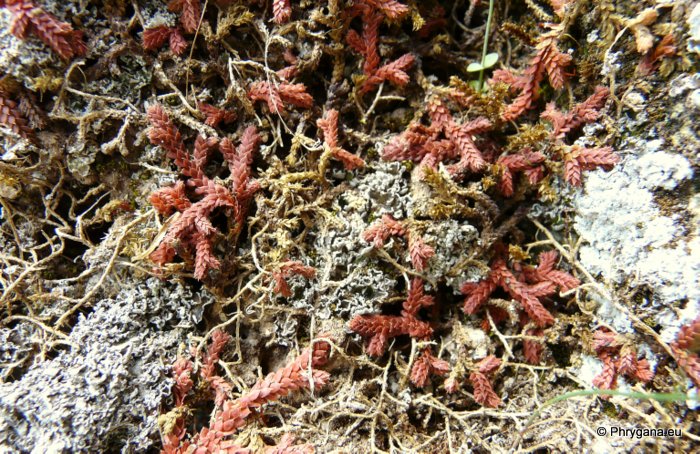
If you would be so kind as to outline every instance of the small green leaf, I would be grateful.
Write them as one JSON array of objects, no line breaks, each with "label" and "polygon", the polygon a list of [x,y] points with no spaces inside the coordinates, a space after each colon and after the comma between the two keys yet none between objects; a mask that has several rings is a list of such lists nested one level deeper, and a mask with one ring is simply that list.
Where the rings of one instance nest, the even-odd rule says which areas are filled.
[{"label": "small green leaf", "polygon": [[469,86],[474,89],[474,90],[479,91],[479,81],[477,80],[472,80],[474,81],[469,81]]},{"label": "small green leaf", "polygon": [[495,65],[498,60],[499,55],[497,54],[499,53],[490,53],[485,56],[483,64],[485,68],[489,68]]},{"label": "small green leaf", "polygon": [[481,64],[477,62],[472,62],[474,63],[470,63],[467,68],[467,72],[476,72],[480,71],[484,69],[482,65]]}]

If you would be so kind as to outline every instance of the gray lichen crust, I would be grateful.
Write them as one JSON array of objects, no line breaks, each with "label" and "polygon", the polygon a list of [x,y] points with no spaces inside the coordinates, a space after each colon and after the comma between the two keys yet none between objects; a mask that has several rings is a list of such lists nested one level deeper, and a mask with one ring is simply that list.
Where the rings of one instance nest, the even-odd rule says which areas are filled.
[{"label": "gray lichen crust", "polygon": [[195,294],[182,286],[163,284],[156,278],[140,283],[128,282],[116,297],[99,301],[90,315],[82,316],[65,342],[71,346],[53,359],[34,365],[17,381],[0,384],[0,445],[12,451],[55,452],[95,452],[120,446],[123,452],[143,451],[157,443],[157,418],[162,402],[170,396],[172,381],[169,375],[169,364],[173,363],[178,345],[184,341],[187,333],[200,319],[207,297]]},{"label": "gray lichen crust", "polygon": [[[316,276],[316,284],[309,288],[305,279],[293,278],[290,282],[294,295],[286,301],[292,308],[311,311],[321,320],[328,320],[334,317],[349,319],[359,314],[376,312],[381,302],[391,295],[396,285],[396,277],[376,259],[372,258],[372,245],[361,238],[363,233],[375,219],[387,213],[398,219],[406,218],[411,202],[408,183],[402,176],[404,169],[400,163],[377,163],[373,172],[361,175],[349,183],[350,188],[334,201],[331,208],[333,216],[317,226],[314,243]],[[282,345],[292,345],[297,329],[297,321],[293,314],[284,313],[277,316],[275,322],[276,341]]]}]

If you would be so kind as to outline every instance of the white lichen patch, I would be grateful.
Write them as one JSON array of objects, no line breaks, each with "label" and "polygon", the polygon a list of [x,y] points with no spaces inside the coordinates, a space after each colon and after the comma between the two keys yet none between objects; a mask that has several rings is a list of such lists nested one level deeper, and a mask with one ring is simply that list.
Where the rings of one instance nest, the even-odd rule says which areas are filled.
[{"label": "white lichen patch", "polygon": [[618,333],[629,333],[633,332],[633,326],[632,321],[627,314],[621,311],[607,296],[599,295],[598,293],[592,292],[590,298],[598,304],[597,309],[597,316],[604,321]]},{"label": "white lichen patch", "polygon": [[172,27],[177,24],[177,18],[174,14],[167,11],[161,10],[157,10],[146,16],[148,18],[144,28],[146,29],[153,28],[161,26]]},{"label": "white lichen patch", "polygon": [[[628,164],[633,172],[637,172],[642,179],[639,181],[639,185],[644,188],[651,190],[659,188],[667,190],[675,189],[680,182],[692,177],[692,170],[687,159],[679,155],[666,153],[661,151],[644,154],[636,160]],[[648,142],[648,149],[654,149],[662,145],[659,141]]]},{"label": "white lichen patch", "polygon": [[493,349],[493,345],[488,335],[482,329],[473,327],[459,323],[454,325],[452,332],[445,337],[444,342],[446,347],[446,351],[455,359],[460,359],[469,358],[475,361],[482,359],[491,353]]},{"label": "white lichen patch", "polygon": [[581,357],[581,365],[576,375],[579,380],[587,385],[587,387],[593,388],[593,379],[603,370],[603,363],[597,357],[584,354]]},{"label": "white lichen patch", "polygon": [[[663,214],[655,200],[655,190],[671,191],[692,177],[692,170],[687,159],[680,155],[666,152],[662,140],[647,141],[631,138],[620,153],[627,157],[610,172],[598,171],[589,173],[585,185],[585,190],[573,201],[576,209],[575,228],[585,244],[580,251],[580,263],[591,273],[615,284],[627,283],[632,287],[644,285],[653,290],[653,298],[649,303],[655,308],[653,315],[659,314],[659,310],[686,300],[694,304],[700,299],[700,256],[694,235],[681,221],[686,218],[684,213]],[[605,304],[601,304],[598,316],[616,327],[620,326],[617,311],[608,311]],[[667,313],[661,312],[662,317],[668,317]]]}]

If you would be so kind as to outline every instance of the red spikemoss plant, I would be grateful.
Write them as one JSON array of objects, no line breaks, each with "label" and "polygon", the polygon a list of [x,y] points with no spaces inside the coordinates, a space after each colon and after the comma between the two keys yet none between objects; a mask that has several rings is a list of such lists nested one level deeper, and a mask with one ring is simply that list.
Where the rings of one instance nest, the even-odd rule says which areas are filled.
[{"label": "red spikemoss plant", "polygon": [[646,383],[652,379],[654,375],[647,360],[638,358],[636,348],[631,340],[606,328],[600,328],[594,333],[593,342],[593,347],[598,357],[603,363],[603,369],[593,380],[593,385],[601,389],[611,390],[616,388],[617,378],[621,375],[633,380]]},{"label": "red spikemoss plant", "polygon": [[312,454],[316,451],[312,444],[294,444],[295,440],[295,436],[288,433],[283,435],[278,445],[274,446],[269,446],[264,449],[264,454]]},{"label": "red spikemoss plant", "polygon": [[428,105],[428,112],[431,118],[432,122],[431,126],[435,127],[443,132],[445,136],[452,144],[459,157],[459,161],[448,168],[451,174],[458,174],[463,173],[467,170],[474,172],[480,171],[485,165],[485,161],[480,150],[477,147],[473,139],[473,135],[485,132],[492,126],[488,119],[481,117],[466,123],[460,124],[456,122],[444,103],[435,100]]},{"label": "red spikemoss plant", "polygon": [[526,361],[530,364],[539,364],[541,360],[544,350],[544,346],[542,342],[544,339],[544,330],[540,328],[529,328],[525,327],[523,331],[523,335],[542,339],[542,340],[526,339],[523,340],[523,355]]},{"label": "red spikemoss plant", "polygon": [[519,266],[519,269],[526,281],[531,283],[550,282],[556,285],[561,291],[565,292],[580,286],[580,281],[567,272],[561,271],[556,269],[558,255],[556,251],[551,250],[539,253],[537,266],[531,265],[527,265]]},{"label": "red spikemoss plant", "polygon": [[415,361],[411,370],[410,379],[413,384],[420,388],[424,387],[428,382],[429,378],[433,375],[442,376],[446,375],[450,370],[449,363],[434,356],[429,348],[423,348]]},{"label": "red spikemoss plant", "polygon": [[167,42],[171,50],[174,54],[179,56],[183,54],[187,48],[188,44],[185,38],[178,27],[170,27],[163,25],[143,30],[142,43],[144,49],[148,51],[153,51],[161,48]]},{"label": "red spikemoss plant", "polygon": [[378,50],[379,36],[379,28],[385,17],[391,20],[396,20],[405,16],[408,12],[408,7],[392,0],[385,1],[371,0],[359,0],[347,9],[348,20],[360,15],[362,19],[362,35],[358,34],[355,30],[349,30],[346,38],[347,44],[364,58],[363,67],[363,73],[365,77],[359,88],[359,94],[363,95],[373,90],[383,82],[388,81],[396,86],[403,87],[411,80],[407,72],[415,62],[415,56],[409,53],[405,54],[397,59],[380,67],[380,58]]},{"label": "red spikemoss plant", "polygon": [[[513,260],[509,269],[507,252],[504,246],[498,245],[490,266],[490,271],[485,278],[477,282],[465,282],[459,290],[466,296],[463,309],[466,314],[474,314],[488,302],[494,292],[500,288],[504,291],[524,309],[520,316],[520,324],[523,328],[523,334],[532,337],[544,337],[543,328],[554,324],[554,317],[543,305],[544,298],[555,294],[558,289],[565,292],[580,285],[579,280],[566,272],[555,269],[558,254],[554,251],[543,252],[538,256],[538,266],[526,265],[517,260]],[[523,344],[524,358],[530,363],[535,364],[539,363],[544,346],[538,340],[526,339]],[[507,312],[498,307],[487,308],[496,324],[508,318]],[[484,323],[483,327],[488,329],[489,325]]]},{"label": "red spikemoss plant", "polygon": [[382,15],[391,21],[397,21],[406,17],[410,10],[408,7],[395,0],[356,0],[347,8],[346,13],[349,18],[353,18],[359,15],[367,15],[375,13]]},{"label": "red spikemoss plant", "polygon": [[581,186],[582,182],[582,170],[592,170],[599,167],[609,170],[619,161],[619,157],[614,154],[611,147],[603,147],[589,148],[573,145],[566,150],[563,154],[565,166],[564,175],[565,180],[574,186]]},{"label": "red spikemoss plant", "polygon": [[77,56],[83,56],[87,51],[87,47],[83,40],[83,32],[74,30],[70,24],[60,21],[56,17],[37,6],[29,0],[1,0],[0,6],[9,10],[13,16],[9,31],[18,39],[26,39],[30,31],[64,60],[70,60]]},{"label": "red spikemoss plant", "polygon": [[272,4],[273,14],[273,19],[277,24],[281,24],[287,22],[290,18],[292,13],[290,0],[273,0]]},{"label": "red spikemoss plant", "polygon": [[[316,341],[295,359],[282,368],[269,374],[239,398],[234,400],[226,400],[220,408],[216,409],[209,426],[203,429],[191,440],[191,445],[195,446],[196,452],[218,452],[234,447],[233,441],[228,438],[246,424],[248,418],[265,404],[277,400],[301,389],[321,389],[329,380],[331,374],[317,368],[322,366],[327,362],[331,344],[323,341]],[[183,443],[183,450],[188,447]]]},{"label": "red spikemoss plant", "polygon": [[371,242],[375,248],[382,248],[387,240],[392,236],[399,236],[403,237],[408,241],[409,255],[412,265],[417,271],[421,272],[426,268],[431,257],[435,255],[434,249],[425,242],[414,230],[409,228],[407,221],[397,221],[391,215],[385,214],[382,218],[366,229],[363,233],[363,239],[368,242]]},{"label": "red spikemoss plant", "polygon": [[202,12],[200,0],[170,0],[168,7],[169,10],[180,14],[180,22],[186,33],[193,34],[196,32]]},{"label": "red spikemoss plant", "polygon": [[197,106],[200,112],[205,115],[205,124],[210,126],[216,128],[222,123],[227,125],[233,122],[237,117],[235,111],[220,108],[204,102],[199,102]]},{"label": "red spikemoss plant", "polygon": [[383,355],[390,339],[402,335],[408,335],[419,340],[429,339],[434,332],[428,323],[417,318],[418,312],[421,308],[433,306],[434,298],[424,293],[424,286],[421,278],[414,278],[411,284],[407,298],[402,305],[403,309],[400,316],[375,314],[367,315],[358,315],[351,320],[349,326],[351,330],[369,339],[366,350],[370,356],[379,356]]},{"label": "red spikemoss plant", "polygon": [[[358,34],[355,30],[350,29],[346,36],[346,42],[354,51],[358,53],[364,58],[363,67],[363,72],[366,76],[370,76],[378,69],[381,60],[378,51],[379,27],[383,21],[383,15],[369,7],[357,12],[362,15],[362,35]],[[356,9],[359,5],[354,6]],[[355,14],[350,14],[351,17]]]},{"label": "red spikemoss plant", "polygon": [[499,176],[498,190],[504,197],[511,197],[514,193],[514,175],[517,173],[522,173],[526,175],[529,183],[535,186],[544,176],[544,169],[543,165],[546,159],[545,155],[539,152],[534,152],[530,149],[526,149],[517,154],[501,156],[496,162],[497,169],[496,172]]},{"label": "red spikemoss plant", "polygon": [[426,243],[421,236],[418,235],[411,231],[408,237],[409,256],[413,267],[419,272],[422,272],[427,266],[429,261],[435,254],[434,248]]},{"label": "red spikemoss plant", "polygon": [[546,108],[539,117],[551,124],[551,132],[550,134],[553,139],[564,139],[567,134],[580,127],[596,120],[600,117],[602,109],[609,94],[609,90],[605,87],[601,86],[597,86],[592,95],[582,102],[577,104],[567,112],[563,112],[557,109],[553,102],[547,104]]},{"label": "red spikemoss plant", "polygon": [[519,76],[507,70],[499,69],[494,72],[492,82],[502,82],[508,84],[512,90],[520,93],[511,105],[507,106],[502,116],[504,121],[512,121],[518,118],[526,111],[532,108],[539,95],[540,85],[547,74],[551,86],[556,90],[560,90],[564,87],[567,77],[566,69],[572,61],[572,57],[568,54],[561,52],[558,48],[558,42],[565,28],[560,24],[549,24],[550,31],[542,34],[539,38],[535,47],[537,52],[530,62],[529,67]]},{"label": "red spikemoss plant", "polygon": [[202,366],[199,371],[201,379],[206,381],[215,394],[215,405],[220,406],[230,396],[231,386],[224,378],[216,375],[216,365],[219,360],[224,348],[231,338],[231,336],[222,330],[215,330],[212,334],[210,344],[202,361]]},{"label": "red spikemoss plant", "polygon": [[675,358],[679,366],[683,368],[689,378],[694,382],[696,386],[700,387],[700,356],[697,354],[700,353],[700,316],[689,324],[682,327],[677,336],[677,338],[671,345]]},{"label": "red spikemoss plant", "polygon": [[475,401],[485,406],[494,408],[499,406],[502,402],[493,389],[492,384],[488,376],[494,374],[500,366],[501,362],[499,359],[491,355],[478,362],[474,371],[470,373],[469,380],[472,384],[474,392],[473,392]]},{"label": "red spikemoss plant", "polygon": [[177,415],[174,423],[168,432],[163,434],[163,448],[161,452],[166,453],[175,453],[186,435],[186,429],[185,427],[186,419],[185,415],[180,414],[180,411],[186,410],[185,399],[187,395],[193,387],[194,383],[191,378],[192,370],[194,366],[191,360],[184,358],[178,358],[172,367],[173,377],[175,381],[173,388],[173,393],[175,404],[174,410]]},{"label": "red spikemoss plant", "polygon": [[564,161],[564,179],[574,186],[581,186],[582,171],[600,167],[608,169],[618,162],[619,158],[610,147],[584,147],[565,143],[571,133],[586,124],[597,120],[609,93],[605,87],[597,87],[589,98],[577,104],[567,112],[563,112],[550,103],[541,115],[541,120],[551,125],[549,140],[543,146],[541,151],[525,148],[516,153],[508,154],[495,158],[493,151],[483,152],[477,145],[475,136],[489,131],[493,126],[488,119],[481,117],[461,123],[455,118],[448,107],[450,100],[459,105],[468,105],[469,100],[455,92],[450,92],[447,97],[429,96],[426,108],[431,123],[427,126],[419,121],[412,121],[406,130],[392,138],[384,147],[382,153],[383,159],[397,161],[410,160],[435,169],[440,162],[450,163],[446,168],[455,179],[470,173],[482,173],[487,170],[497,178],[497,190],[506,198],[515,194],[515,176],[523,174],[531,186],[537,185],[545,176],[553,161]]},{"label": "red spikemoss plant", "polygon": [[299,261],[286,261],[279,265],[272,273],[272,279],[275,284],[273,290],[275,293],[284,297],[290,297],[292,293],[288,283],[287,279],[294,275],[298,275],[308,279],[315,277],[316,273],[315,268],[305,265]]},{"label": "red spikemoss plant", "polygon": [[313,105],[313,98],[307,93],[305,85],[301,83],[291,84],[293,83],[281,82],[276,84],[265,81],[258,81],[251,84],[248,91],[248,97],[253,101],[262,101],[266,102],[271,112],[276,113],[283,113],[285,110],[285,104],[307,109],[310,109]]},{"label": "red spikemoss plant", "polygon": [[[240,145],[237,149],[228,138],[218,141],[213,138],[197,137],[192,157],[187,151],[180,133],[161,106],[156,104],[148,108],[148,116],[151,127],[147,134],[152,144],[161,146],[174,161],[187,181],[180,181],[173,186],[157,190],[150,197],[151,202],[160,214],[169,215],[176,211],[180,212],[180,216],[170,227],[159,245],[149,258],[160,266],[169,263],[178,255],[189,261],[194,257],[194,276],[201,281],[210,269],[219,269],[220,263],[213,253],[214,241],[220,232],[212,223],[210,219],[216,209],[222,209],[233,214],[230,236],[236,237],[242,227],[249,202],[253,194],[259,187],[258,183],[249,177],[254,152],[258,149],[260,139],[255,128],[251,126],[243,132]],[[229,168],[231,174],[224,182],[220,183],[208,177],[203,171],[210,154],[217,146]],[[192,198],[188,195],[186,187],[191,188]]]},{"label": "red spikemoss plant", "polygon": [[285,105],[289,105],[306,109],[312,108],[314,103],[313,98],[307,91],[306,86],[302,83],[290,83],[289,80],[297,74],[297,67],[292,65],[280,70],[276,73],[280,80],[271,82],[266,80],[251,83],[248,90],[248,96],[253,102],[264,101],[272,113],[281,113],[285,112]]},{"label": "red spikemoss plant", "polygon": [[666,34],[661,40],[654,49],[651,50],[643,57],[638,66],[639,73],[644,76],[648,75],[657,69],[661,60],[672,56],[676,55],[677,51],[673,34]]},{"label": "red spikemoss plant", "polygon": [[427,110],[431,122],[429,126],[413,121],[404,132],[396,136],[383,148],[382,159],[395,161],[400,160],[411,160],[436,169],[438,163],[457,160],[457,162],[448,166],[448,170],[453,177],[463,176],[467,171],[479,172],[485,168],[486,160],[475,143],[474,136],[488,131],[492,125],[490,121],[482,117],[466,122],[460,123],[453,117],[444,101],[436,97],[431,97],[427,104]]},{"label": "red spikemoss plant", "polygon": [[323,118],[317,120],[317,125],[323,134],[324,143],[331,152],[333,157],[343,163],[346,170],[351,170],[365,166],[365,161],[356,155],[349,152],[340,147],[338,143],[338,123],[339,115],[338,111],[333,109],[328,110]]},{"label": "red spikemoss plant", "polygon": [[390,20],[397,20],[403,18],[408,14],[409,10],[408,6],[402,4],[395,0],[360,0],[356,3],[363,3],[377,9]]},{"label": "red spikemoss plant", "polygon": [[487,277],[478,282],[467,282],[462,285],[460,291],[466,296],[463,309],[465,313],[470,314],[476,313],[496,289],[500,288],[507,292],[515,301],[519,302],[526,314],[537,326],[542,328],[551,325],[554,321],[553,315],[545,308],[540,300],[555,293],[558,287],[561,291],[568,291],[580,285],[579,280],[565,272],[555,270],[556,252],[552,251],[540,253],[538,267],[524,266],[518,262],[514,261],[512,270],[508,267],[505,253],[499,250],[490,265],[490,271]]},{"label": "red spikemoss plant", "polygon": [[407,234],[407,231],[401,222],[394,219],[391,215],[385,214],[382,218],[366,229],[363,233],[363,239],[368,242],[372,242],[373,246],[380,249],[391,236],[403,236]]},{"label": "red spikemoss plant", "polygon": [[[173,375],[175,382],[173,389],[173,395],[175,403],[174,413],[176,417],[175,423],[168,433],[163,436],[163,453],[175,453],[186,434],[185,426],[187,410],[185,403],[186,398],[194,386],[192,375],[194,364],[191,359],[181,357],[177,359],[173,366]],[[215,404],[219,406],[230,396],[231,385],[222,378],[216,374],[216,365],[225,346],[231,338],[228,334],[221,330],[217,330],[212,333],[210,344],[202,359],[202,365],[199,369],[200,380],[204,381],[215,394]]]},{"label": "red spikemoss plant", "polygon": [[540,117],[551,124],[551,136],[554,142],[554,146],[564,163],[564,179],[574,186],[580,186],[582,182],[582,171],[601,167],[608,170],[619,161],[619,157],[613,151],[611,147],[601,147],[589,148],[576,145],[567,145],[565,141],[567,134],[585,124],[591,123],[599,118],[601,110],[609,94],[609,90],[604,87],[596,87],[595,92],[586,100],[576,105],[569,111],[565,113],[557,109],[553,103],[549,103]]},{"label": "red spikemoss plant", "polygon": [[[329,342],[317,341],[284,367],[268,375],[235,401],[230,398],[231,385],[223,378],[216,374],[216,365],[225,346],[230,339],[229,335],[219,329],[212,333],[210,345],[201,359],[202,365],[199,370],[199,380],[215,391],[215,407],[208,427],[202,428],[198,434],[191,436],[186,433],[187,400],[189,393],[195,386],[192,375],[194,364],[191,360],[180,358],[174,363],[173,372],[176,381],[173,389],[175,409],[170,412],[175,414],[177,419],[168,432],[163,434],[163,448],[161,452],[165,454],[174,454],[220,452],[250,453],[251,451],[237,445],[229,438],[245,425],[249,417],[266,403],[277,400],[295,391],[307,388],[319,389],[328,382],[330,376],[327,372],[317,369],[327,362],[330,346]],[[294,439],[293,434],[285,434],[277,447],[270,447],[266,452],[313,452],[313,447],[309,444],[293,445]],[[225,389],[226,393],[222,395],[220,389]],[[202,396],[198,394],[197,399],[201,400]],[[195,389],[201,389],[198,383]]]},{"label": "red spikemoss plant", "polygon": [[415,62],[415,55],[408,53],[403,55],[395,60],[380,67],[368,77],[364,81],[360,87],[359,92],[362,95],[372,91],[382,83],[387,81],[399,87],[404,87],[410,81],[410,77],[407,72]]},{"label": "red spikemoss plant", "polygon": [[297,58],[290,52],[285,52],[283,56],[285,60],[289,65],[275,73],[279,80],[275,81],[266,80],[262,81],[256,81],[250,84],[247,94],[253,102],[262,101],[266,103],[271,113],[276,113],[281,114],[285,112],[285,105],[309,109],[313,107],[314,103],[313,97],[308,93],[305,84],[301,83],[290,83],[291,79],[297,75],[298,69],[296,65]]},{"label": "red spikemoss plant", "polygon": [[[163,25],[154,27],[144,30],[143,35],[143,48],[150,51],[160,49],[167,41],[171,50],[174,54],[179,56],[183,54],[187,48],[188,43],[183,34],[196,34],[202,14],[202,5],[200,0],[170,0],[168,3],[168,9],[173,12],[178,13],[180,25],[176,27],[170,27]],[[219,0],[216,3],[222,6],[229,3],[228,1]]]},{"label": "red spikemoss plant", "polygon": [[191,374],[193,369],[193,365],[192,361],[185,358],[178,358],[173,366],[173,375],[175,382],[173,389],[173,394],[176,407],[180,407],[183,406],[185,398],[193,386],[193,382],[191,378]]},{"label": "red spikemoss plant", "polygon": [[[495,408],[502,404],[500,397],[494,392],[492,381],[494,375],[501,365],[501,360],[490,354],[469,368],[468,380],[471,384],[473,388],[473,395],[476,402],[484,406]],[[445,388],[448,393],[453,393],[460,389],[461,385],[461,381],[460,377],[466,372],[456,368],[449,378],[445,380]]]},{"label": "red spikemoss plant", "polygon": [[28,140],[33,141],[35,138],[34,132],[28,123],[23,112],[28,112],[28,108],[23,109],[21,100],[19,103],[10,98],[9,94],[5,93],[0,90],[0,124],[6,127],[15,134]]},{"label": "red spikemoss plant", "polygon": [[[403,303],[401,314],[397,316],[376,314],[366,315],[358,315],[351,320],[349,326],[351,330],[369,339],[366,349],[367,353],[372,356],[379,356],[383,355],[391,338],[406,335],[418,340],[425,341],[430,339],[434,333],[430,324],[417,318],[420,309],[433,306],[435,302],[432,296],[425,294],[423,281],[419,278],[413,278],[407,298]],[[445,375],[449,370],[448,363],[433,356],[429,348],[423,348],[414,362],[410,375],[411,380],[417,387],[424,387],[430,375]]]}]

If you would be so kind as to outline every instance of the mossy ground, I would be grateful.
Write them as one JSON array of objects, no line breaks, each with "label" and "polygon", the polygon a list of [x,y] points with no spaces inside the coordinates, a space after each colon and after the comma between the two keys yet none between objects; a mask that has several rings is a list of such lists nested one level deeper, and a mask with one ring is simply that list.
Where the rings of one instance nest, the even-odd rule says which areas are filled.
[{"label": "mossy ground", "polygon": [[[629,277],[619,283],[588,275],[576,257],[579,246],[571,200],[579,196],[554,173],[539,188],[522,189],[506,200],[489,188],[489,178],[469,177],[455,186],[436,173],[417,185],[413,162],[389,170],[381,162],[380,147],[424,111],[427,94],[477,78],[465,68],[480,57],[488,2],[482,2],[468,18],[469,2],[443,2],[447,24],[423,38],[413,29],[437,2],[406,2],[417,14],[401,23],[382,26],[380,52],[383,63],[409,51],[419,58],[406,88],[385,85],[363,98],[353,89],[361,80],[361,58],[347,50],[343,32],[359,26],[339,19],[344,2],[293,1],[292,22],[279,26],[271,24],[269,7],[235,1],[228,9],[209,5],[194,45],[180,58],[168,51],[144,52],[140,32],[161,15],[174,26],[176,18],[158,1],[107,1],[38,2],[85,32],[91,49],[87,57],[64,65],[33,39],[23,45],[7,33],[8,16],[3,17],[1,41],[8,44],[1,60],[5,78],[34,93],[48,120],[34,145],[3,131],[0,182],[2,209],[0,268],[4,325],[9,330],[31,318],[38,337],[25,341],[31,348],[1,368],[5,387],[63,349],[58,341],[97,300],[115,295],[123,283],[157,276],[213,295],[198,326],[183,343],[202,348],[206,335],[219,325],[235,336],[222,361],[236,395],[285,362],[285,357],[318,333],[329,332],[335,338],[330,384],[320,393],[298,395],[270,405],[240,432],[239,444],[255,447],[274,443],[289,431],[321,452],[464,452],[614,450],[694,451],[700,443],[698,414],[683,402],[663,403],[615,397],[608,401],[591,396],[567,400],[547,408],[527,428],[524,423],[542,403],[566,392],[588,387],[592,331],[606,321],[597,316],[596,285],[632,320],[634,338],[656,362],[656,378],[646,386],[633,385],[632,390],[660,392],[685,391],[688,384],[659,334],[664,328],[642,306],[655,298],[652,292]],[[546,100],[565,108],[586,98],[598,84],[610,87],[612,95],[596,132],[586,138],[616,148],[636,134],[646,140],[650,127],[667,145],[666,152],[683,155],[698,171],[697,111],[681,107],[690,97],[670,95],[675,82],[697,70],[696,56],[686,51],[687,18],[693,2],[581,1],[560,50],[571,50],[574,61],[568,88],[558,93],[545,84],[537,108],[490,137],[494,145],[511,149],[542,143],[546,136],[537,118]],[[257,125],[265,143],[252,166],[261,186],[240,236],[227,236],[227,212],[217,213],[213,221],[223,232],[214,251],[223,264],[201,283],[193,279],[191,264],[182,259],[156,270],[148,257],[169,224],[152,209],[147,195],[179,178],[173,164],[146,139],[146,103],[164,103],[190,144],[196,133],[235,137],[248,123]],[[357,234],[386,212],[414,219],[421,229],[438,231],[447,219],[479,231],[476,239],[465,233],[453,243],[469,249],[446,251],[434,261],[451,265],[444,276],[424,275],[439,303],[428,317],[436,330],[435,349],[446,359],[489,353],[506,358],[493,386],[505,405],[495,409],[482,408],[465,389],[449,396],[438,377],[421,390],[407,380],[417,347],[416,341],[400,337],[379,360],[364,355],[361,341],[346,328],[352,315],[366,311],[396,313],[412,271],[399,242],[384,251],[370,251]],[[500,240],[521,246],[523,254],[558,248],[564,264],[587,284],[551,302],[556,321],[545,333],[546,352],[540,365],[525,364],[522,353],[522,332],[517,323],[504,324],[482,337],[463,334],[480,327],[483,316],[465,316],[455,283],[482,275],[489,262],[489,246]],[[537,23],[555,18],[547,2],[497,0],[495,28],[490,47],[504,67],[525,69],[534,51],[523,42],[544,30]],[[297,55],[298,81],[306,84],[316,106],[277,115],[246,98],[246,86],[285,66],[285,49]],[[627,22],[653,6],[660,15],[648,29],[656,39],[673,32],[678,50],[649,75],[639,74],[635,37]],[[354,174],[327,158],[315,123],[329,107],[340,109],[342,147],[365,158],[368,167]],[[688,210],[699,188],[687,181],[674,190],[655,194],[659,210],[684,226],[686,243],[696,236],[697,215]],[[280,298],[272,292],[271,270],[289,258],[317,267],[317,279],[292,281],[293,298]],[[597,427],[683,428],[681,438],[604,438],[595,434]],[[494,86],[460,114],[496,119],[506,101],[504,87]],[[217,130],[204,124],[195,102],[204,101],[237,110],[238,121]],[[198,432],[212,406],[193,400],[190,433]],[[329,301],[328,294],[351,285],[351,276],[368,283],[344,301]],[[517,207],[535,204],[542,208],[534,223]],[[225,178],[216,156],[206,171]],[[679,311],[695,302],[678,299],[670,309]],[[126,441],[115,437],[109,441],[118,450]],[[173,351],[162,357],[164,366],[174,361]]]}]

